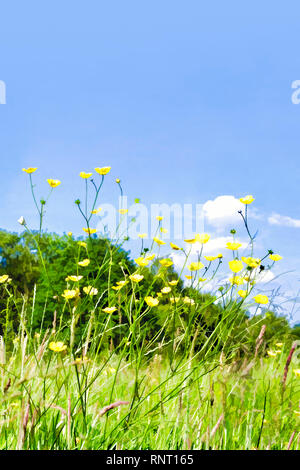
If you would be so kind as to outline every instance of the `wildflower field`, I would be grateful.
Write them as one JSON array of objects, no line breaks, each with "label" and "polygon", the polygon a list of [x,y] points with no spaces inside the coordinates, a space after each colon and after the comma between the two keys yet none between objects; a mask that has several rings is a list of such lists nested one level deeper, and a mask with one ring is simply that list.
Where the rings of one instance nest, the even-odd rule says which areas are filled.
[{"label": "wildflower field", "polygon": [[[0,368],[1,372],[0,425],[0,449],[57,450],[89,449],[238,450],[264,449],[273,450],[300,449],[300,366],[298,360],[299,329],[291,327],[284,316],[277,316],[271,309],[269,296],[257,289],[256,278],[281,260],[281,255],[267,248],[263,256],[255,255],[255,237],[248,222],[248,214],[255,201],[252,195],[239,197],[244,209],[240,214],[249,243],[242,256],[236,230],[231,230],[232,241],[227,243],[222,252],[206,257],[202,248],[212,240],[208,233],[197,233],[191,238],[166,244],[162,236],[165,230],[163,216],[157,216],[157,234],[150,239],[144,232],[138,236],[139,256],[133,259],[125,249],[128,238],[121,233],[113,240],[96,231],[96,219],[101,213],[101,189],[112,168],[98,167],[90,173],[81,172],[78,178],[82,186],[83,200],[77,199],[78,216],[82,218],[83,236],[77,239],[70,232],[64,235],[51,234],[43,230],[48,199],[39,199],[34,181],[36,168],[23,168],[24,175],[28,180],[39,219],[39,227],[33,227],[23,216],[18,219],[23,231],[19,234],[0,231],[1,256],[7,261],[0,269]],[[205,287],[225,267],[229,280],[210,293]],[[59,199],[60,180],[48,178],[49,196]],[[181,272],[175,271],[172,254],[182,253],[185,260]],[[191,249],[199,247],[196,261],[190,259]],[[122,182],[118,177],[115,181],[123,195]],[[160,255],[162,247],[169,250],[169,256]],[[231,256],[230,262],[223,260],[225,252]],[[126,216],[126,209],[120,208],[120,217]]]}]

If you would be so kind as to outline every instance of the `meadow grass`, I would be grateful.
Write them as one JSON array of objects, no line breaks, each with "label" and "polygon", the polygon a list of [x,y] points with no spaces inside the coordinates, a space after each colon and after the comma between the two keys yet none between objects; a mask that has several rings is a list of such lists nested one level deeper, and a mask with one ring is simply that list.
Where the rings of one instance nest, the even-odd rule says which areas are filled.
[{"label": "meadow grass", "polygon": [[139,362],[139,356],[131,361],[124,358],[124,354],[107,351],[98,357],[75,360],[68,354],[55,354],[46,348],[44,338],[36,338],[32,347],[35,352],[27,355],[27,346],[21,337],[8,364],[2,356],[1,375],[1,385],[3,392],[1,400],[0,449],[184,449],[299,449],[300,441],[299,424],[299,408],[300,392],[299,381],[290,367],[285,385],[283,383],[284,369],[288,352],[283,350],[280,360],[268,357],[242,360],[228,363],[221,357],[207,357],[202,361],[195,358],[182,360],[173,365],[157,352],[151,360]]},{"label": "meadow grass", "polygon": [[[242,349],[249,342],[248,329],[242,322],[241,312],[255,285],[255,273],[264,258],[274,255],[270,250],[263,259],[253,258],[254,239],[248,227],[247,207],[254,199],[249,196],[244,198],[245,212],[241,214],[250,240],[250,256],[241,260],[233,231],[233,242],[228,248],[234,255],[229,264],[232,280],[218,291],[218,297],[197,297],[204,274],[208,276],[212,261],[217,263],[209,279],[215,277],[222,258],[218,253],[205,267],[201,260],[203,246],[209,239],[208,234],[196,235],[188,244],[200,243],[202,247],[197,260],[188,265],[189,254],[184,251],[195,296],[190,298],[184,290],[178,291],[168,276],[169,258],[163,260],[143,298],[140,290],[151,256],[154,243],[160,246],[160,238],[154,239],[150,251],[141,251],[135,272],[126,273],[114,287],[111,282],[111,272],[119,242],[113,246],[108,242],[106,253],[96,273],[86,279],[79,269],[87,266],[94,254],[87,249],[84,260],[79,254],[64,291],[59,294],[64,300],[63,307],[54,312],[51,326],[44,327],[44,312],[38,311],[35,302],[37,285],[32,295],[18,295],[8,274],[0,278],[7,301],[0,340],[0,373],[1,387],[0,410],[0,449],[69,449],[168,450],[181,449],[226,450],[240,449],[300,449],[299,419],[300,385],[295,349],[289,342],[276,345],[276,350],[265,351],[264,340],[266,326],[258,322],[261,329],[253,349]],[[23,217],[19,221],[35,241],[42,269],[47,281],[47,268],[40,245],[46,200],[37,203],[32,178],[35,168],[24,170],[29,173],[33,197],[40,219],[38,232],[31,232]],[[102,175],[99,186],[95,186],[95,198],[88,213],[87,181],[91,174],[80,174],[86,184],[85,211],[78,199],[76,203],[85,222],[89,243],[94,232],[89,225],[105,176],[111,170],[106,166],[96,172]],[[198,320],[216,300],[222,305],[222,313],[213,328],[207,328]],[[167,314],[151,336],[146,323],[151,311],[168,301]],[[14,308],[18,313],[18,327],[12,342],[9,318]],[[96,284],[105,273],[107,277],[107,287],[100,293]],[[268,303],[267,296],[260,294],[253,298],[258,306]],[[32,329],[34,317],[37,313],[41,319],[39,331]],[[157,277],[166,285],[158,293],[153,286]],[[78,333],[78,323],[83,313],[88,319]],[[61,183],[57,180],[47,180],[52,189]],[[116,333],[118,341],[111,341]],[[111,315],[117,311],[117,318]]]}]

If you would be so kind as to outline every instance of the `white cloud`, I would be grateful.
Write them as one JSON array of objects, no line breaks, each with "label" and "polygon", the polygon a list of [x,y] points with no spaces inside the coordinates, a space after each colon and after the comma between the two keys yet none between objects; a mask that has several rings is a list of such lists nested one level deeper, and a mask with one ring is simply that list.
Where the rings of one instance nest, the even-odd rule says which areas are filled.
[{"label": "white cloud", "polygon": [[184,255],[175,253],[172,253],[171,256],[170,256],[174,264],[174,268],[178,270],[181,270],[184,264],[185,260],[186,259]]},{"label": "white cloud", "polygon": [[270,270],[264,271],[259,272],[259,269],[254,270],[255,274],[254,275],[255,280],[259,283],[267,283],[273,280],[275,277],[274,273]]},{"label": "white cloud", "polygon": [[204,215],[207,222],[217,228],[220,228],[224,225],[233,224],[237,223],[241,221],[241,217],[238,213],[239,210],[243,210],[244,206],[238,199],[231,195],[224,195],[216,197],[214,200],[209,200],[204,203],[203,208]]},{"label": "white cloud", "polygon": [[291,227],[300,228],[300,219],[294,219],[288,216],[284,216],[276,213],[273,213],[269,218],[268,216],[268,221],[271,225],[275,225],[286,226]]}]

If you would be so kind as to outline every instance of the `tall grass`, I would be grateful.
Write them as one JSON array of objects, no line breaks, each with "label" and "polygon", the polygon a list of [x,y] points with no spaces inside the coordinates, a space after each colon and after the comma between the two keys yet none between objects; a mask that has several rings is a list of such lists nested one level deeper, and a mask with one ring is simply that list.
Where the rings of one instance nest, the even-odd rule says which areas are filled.
[{"label": "tall grass", "polygon": [[144,351],[137,352],[129,361],[125,359],[126,348],[115,351],[103,350],[99,356],[92,354],[86,359],[76,360],[69,354],[54,354],[46,346],[51,334],[29,341],[21,337],[7,363],[3,353],[1,360],[1,402],[0,443],[1,449],[255,449],[299,449],[299,402],[300,398],[299,381],[291,369],[283,385],[285,361],[289,351],[283,350],[281,359],[269,358],[254,359],[226,364],[223,357],[206,356],[199,360],[195,357],[178,360],[171,365],[158,351],[149,361],[144,360]]},{"label": "tall grass", "polygon": [[[0,449],[288,449],[300,449],[299,419],[300,390],[295,358],[284,343],[273,353],[260,355],[264,339],[265,327],[257,338],[255,352],[252,356],[235,354],[247,340],[247,331],[234,329],[241,320],[239,314],[246,299],[237,294],[238,284],[236,276],[242,276],[247,299],[250,295],[254,286],[256,262],[239,273],[233,271],[233,282],[219,290],[219,296],[203,302],[203,297],[191,298],[173,287],[165,292],[154,292],[152,284],[144,296],[140,296],[140,281],[129,276],[143,276],[148,268],[140,265],[132,275],[124,268],[123,284],[112,286],[110,278],[115,252],[123,239],[121,235],[114,246],[107,242],[107,251],[97,273],[88,279],[84,279],[84,267],[79,267],[80,255],[74,264],[74,272],[69,275],[83,275],[83,280],[67,280],[63,308],[54,312],[52,327],[45,329],[43,325],[43,312],[38,312],[42,319],[39,333],[32,330],[32,318],[36,315],[35,292],[30,298],[23,296],[19,325],[12,346],[8,347],[7,332],[5,328],[0,343],[1,397],[0,402]],[[163,299],[169,298],[169,313],[151,338],[147,329],[147,314]],[[223,309],[216,328],[206,330],[197,323],[197,318],[215,301],[221,302]],[[46,201],[37,202],[31,176],[29,172],[33,195],[40,219],[38,232],[31,231],[24,220],[20,221],[32,236],[36,244],[43,268],[47,270],[39,244]],[[220,265],[220,256],[201,268],[191,269],[191,283],[198,293],[202,275],[214,277]],[[88,177],[84,176],[86,187],[86,199],[84,205],[77,199],[76,203],[86,223],[86,231],[90,239],[93,232],[90,226],[91,216],[88,210]],[[6,278],[2,283],[8,298],[6,313],[8,319],[10,308],[18,308],[12,283]],[[94,212],[104,179],[103,173],[99,186],[94,181],[95,195],[91,208]],[[105,272],[108,276],[107,289],[98,293],[97,281]],[[246,210],[242,215],[250,240],[251,258],[253,255],[254,237],[250,234]],[[162,265],[157,274],[167,287],[169,282],[167,269]],[[82,313],[89,314],[79,339],[76,334]],[[111,340],[112,332],[122,332],[116,345]],[[141,258],[147,259],[152,253],[141,250]],[[238,247],[233,252],[233,260],[239,260]],[[188,309],[188,320],[184,322],[181,315]],[[85,251],[85,259],[91,259],[94,253]],[[233,342],[232,331],[239,331]],[[201,333],[202,339],[200,346],[196,341]],[[64,312],[69,312],[69,320],[65,320]],[[189,257],[184,250],[187,266]],[[111,313],[117,312],[117,320]],[[201,264],[201,250],[198,260]],[[211,267],[214,260],[217,266]]]}]

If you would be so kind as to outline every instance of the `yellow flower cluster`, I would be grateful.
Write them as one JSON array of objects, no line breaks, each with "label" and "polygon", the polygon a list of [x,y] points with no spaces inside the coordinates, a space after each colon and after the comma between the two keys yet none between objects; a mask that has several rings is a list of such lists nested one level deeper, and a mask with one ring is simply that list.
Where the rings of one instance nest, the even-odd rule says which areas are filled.
[{"label": "yellow flower cluster", "polygon": [[211,236],[205,233],[201,233],[203,234],[196,234],[194,238],[192,239],[186,239],[184,240],[187,244],[188,243],[192,244],[197,243],[205,244],[209,241],[210,237]]},{"label": "yellow flower cluster", "polygon": [[94,296],[98,294],[98,289],[94,287],[90,286],[85,286],[87,287],[83,287],[83,291],[86,292],[84,293],[90,296]]},{"label": "yellow flower cluster", "polygon": [[[111,169],[111,167],[104,167],[100,168],[99,167],[95,168],[95,170],[98,174],[103,176],[109,173]],[[92,172],[87,173],[82,171],[79,175],[81,178],[86,179],[90,178],[92,176]]]}]

